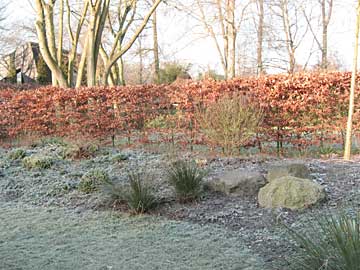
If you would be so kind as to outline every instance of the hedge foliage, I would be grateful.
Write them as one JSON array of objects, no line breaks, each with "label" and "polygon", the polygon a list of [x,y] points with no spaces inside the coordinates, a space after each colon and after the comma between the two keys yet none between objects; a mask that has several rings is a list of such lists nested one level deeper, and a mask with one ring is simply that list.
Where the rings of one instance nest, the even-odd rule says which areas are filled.
[{"label": "hedge foliage", "polygon": [[[332,73],[301,73],[293,75],[272,75],[259,78],[249,77],[236,79],[229,81],[190,81],[165,85],[148,85],[117,87],[102,87],[71,89],[64,89],[49,87],[20,91],[8,88],[0,90],[0,135],[4,138],[13,138],[25,136],[30,134],[40,136],[84,136],[102,138],[114,136],[130,136],[136,132],[142,143],[151,139],[151,134],[161,141],[174,141],[185,144],[205,142],[196,118],[196,112],[199,107],[205,107],[226,94],[244,94],[251,98],[255,106],[261,106],[264,120],[253,143],[275,142],[279,145],[287,143],[300,147],[311,145],[318,145],[322,142],[341,142],[341,135],[344,131],[347,113],[351,73],[334,72]],[[355,120],[355,130],[359,130],[359,105],[356,101]],[[359,99],[358,93],[355,100]]]}]

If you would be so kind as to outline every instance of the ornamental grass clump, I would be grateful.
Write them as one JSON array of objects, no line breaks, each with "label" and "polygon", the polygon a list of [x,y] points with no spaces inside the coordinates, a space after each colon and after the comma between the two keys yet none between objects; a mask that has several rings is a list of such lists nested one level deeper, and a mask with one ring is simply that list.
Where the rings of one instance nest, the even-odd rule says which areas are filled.
[{"label": "ornamental grass clump", "polygon": [[142,214],[147,212],[155,207],[157,203],[157,201],[153,193],[151,186],[145,183],[143,179],[143,175],[140,173],[132,173],[128,175],[130,184],[128,189],[125,195],[125,198],[130,209],[132,211],[137,214]]},{"label": "ornamental grass clump", "polygon": [[111,197],[111,201],[117,204],[126,204],[131,212],[138,214],[142,214],[147,212],[151,210],[156,207],[157,203],[157,199],[153,194],[153,189],[150,184],[145,182],[145,177],[143,173],[138,172],[136,173],[128,173],[128,184],[118,183],[112,182],[114,181],[105,182],[101,189]]},{"label": "ornamental grass clump", "polygon": [[232,155],[234,151],[238,151],[240,147],[246,145],[255,133],[261,123],[263,114],[259,107],[250,102],[246,96],[239,94],[234,94],[233,96],[227,95],[221,98],[217,101],[204,108],[198,110],[197,119],[204,134],[213,145],[221,147],[225,155]]},{"label": "ornamental grass clump", "polygon": [[174,187],[177,198],[182,202],[192,201],[198,199],[201,194],[203,186],[203,179],[205,175],[205,172],[199,168],[197,166],[195,162],[183,161],[175,161],[170,167],[167,172],[168,178],[169,183]]},{"label": "ornamental grass clump", "polygon": [[305,234],[295,231],[294,229],[288,228],[292,239],[296,241],[298,254],[291,261],[292,269],[311,270],[356,270],[360,269],[360,214],[354,215],[342,213],[340,214],[332,214],[317,218],[317,221],[312,221],[308,223],[309,230]]}]

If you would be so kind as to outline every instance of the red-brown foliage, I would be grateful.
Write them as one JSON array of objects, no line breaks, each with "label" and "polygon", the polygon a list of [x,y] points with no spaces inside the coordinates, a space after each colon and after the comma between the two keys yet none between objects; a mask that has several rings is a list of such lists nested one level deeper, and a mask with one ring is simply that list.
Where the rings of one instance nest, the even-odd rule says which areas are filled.
[{"label": "red-brown foliage", "polygon": [[[72,89],[63,89],[50,87],[21,91],[10,89],[0,90],[0,136],[14,138],[29,134],[41,136],[73,136],[108,137],[114,135],[127,135],[132,132],[141,130],[145,134],[154,132],[166,134],[170,132],[166,127],[157,130],[145,128],[146,122],[160,115],[167,115],[175,110],[182,112],[180,117],[172,117],[173,124],[172,131],[184,135],[184,142],[202,142],[194,115],[197,106],[205,106],[227,93],[236,92],[242,92],[252,97],[254,101],[260,104],[264,112],[264,120],[257,140],[284,143],[290,143],[296,146],[304,146],[312,144],[317,144],[321,141],[338,140],[341,133],[345,126],[348,102],[351,73],[310,73],[290,75],[275,75],[258,78],[238,78],[231,81],[223,81],[219,82],[211,81],[187,82],[182,84],[115,87],[103,87]],[[355,115],[355,129],[359,129],[359,108],[357,105]]]}]

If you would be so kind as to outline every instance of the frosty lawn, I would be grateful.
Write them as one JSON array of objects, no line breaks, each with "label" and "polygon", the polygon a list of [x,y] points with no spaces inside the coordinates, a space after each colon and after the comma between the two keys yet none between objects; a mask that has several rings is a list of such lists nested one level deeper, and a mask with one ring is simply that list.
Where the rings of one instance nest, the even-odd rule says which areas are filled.
[{"label": "frosty lawn", "polygon": [[201,226],[185,222],[170,221],[165,219],[146,216],[140,217],[128,217],[108,212],[97,212],[89,211],[79,214],[57,208],[49,208],[31,207],[13,203],[0,206],[0,269],[14,270],[53,269],[87,269],[91,270],[96,269],[183,269],[247,269],[264,269],[261,260],[254,254],[249,252],[235,233],[230,233],[214,225]]}]

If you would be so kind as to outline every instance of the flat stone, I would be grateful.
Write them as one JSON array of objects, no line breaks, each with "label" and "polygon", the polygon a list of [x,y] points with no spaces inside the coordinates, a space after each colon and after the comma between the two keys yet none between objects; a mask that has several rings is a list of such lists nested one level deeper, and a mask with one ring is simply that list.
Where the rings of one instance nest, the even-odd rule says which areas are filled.
[{"label": "flat stone", "polygon": [[241,168],[239,169],[227,172],[222,175],[214,181],[210,183],[210,187],[215,191],[224,193],[228,195],[241,196],[257,196],[260,189],[262,187],[266,184],[266,180],[264,176],[260,172]]},{"label": "flat stone", "polygon": [[307,179],[311,178],[309,169],[308,168],[305,163],[299,162],[283,162],[285,163],[280,163],[274,164],[269,166],[267,176],[266,174],[266,179],[270,182],[276,179],[286,176],[291,176],[299,178]]}]

